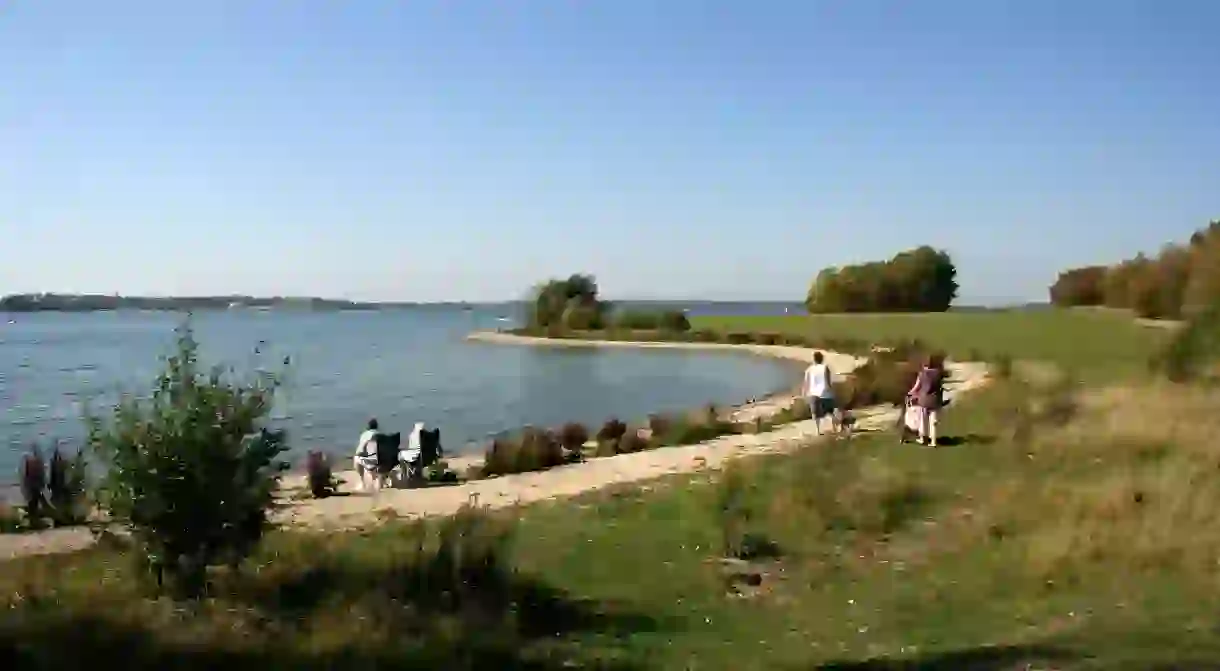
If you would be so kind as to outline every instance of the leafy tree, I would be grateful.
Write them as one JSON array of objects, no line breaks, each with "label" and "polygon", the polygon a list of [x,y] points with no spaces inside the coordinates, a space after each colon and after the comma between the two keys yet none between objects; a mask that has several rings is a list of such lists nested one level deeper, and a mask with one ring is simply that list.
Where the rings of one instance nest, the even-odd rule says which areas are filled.
[{"label": "leafy tree", "polygon": [[1207,309],[1220,298],[1220,221],[1213,221],[1208,226],[1193,232],[1188,243],[1165,245],[1154,258],[1141,253],[1111,266],[1088,266],[1062,271],[1050,289],[1050,297],[1053,304],[1061,306],[1096,305],[1132,310],[1140,316],[1154,318],[1176,318],[1189,317]]},{"label": "leafy tree", "polygon": [[604,328],[610,305],[598,299],[598,289],[595,279],[589,275],[574,274],[566,279],[553,279],[543,283],[534,289],[529,318],[530,326],[538,328],[561,327],[581,330]]},{"label": "leafy tree", "polygon": [[155,575],[160,588],[168,584],[184,595],[196,596],[204,592],[206,567],[226,562],[235,566],[255,548],[269,526],[268,514],[281,473],[288,467],[278,457],[286,450],[285,435],[266,426],[280,377],[264,371],[240,381],[218,366],[205,373],[198,360],[198,347],[188,320],[177,331],[176,352],[167,358],[147,400],[126,396],[115,405],[108,418],[88,415],[89,444],[106,469],[98,499],[114,521],[129,529],[140,555]]},{"label": "leafy tree", "polygon": [[891,259],[822,270],[813,281],[806,300],[807,309],[813,313],[859,312],[938,312],[948,310],[957,294],[956,269],[948,253],[928,246],[923,246],[898,253]]}]

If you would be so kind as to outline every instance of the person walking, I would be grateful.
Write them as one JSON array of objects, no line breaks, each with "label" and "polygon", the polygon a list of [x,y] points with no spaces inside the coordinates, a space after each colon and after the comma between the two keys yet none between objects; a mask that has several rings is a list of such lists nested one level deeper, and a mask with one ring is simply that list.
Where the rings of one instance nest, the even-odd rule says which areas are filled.
[{"label": "person walking", "polygon": [[824,356],[822,352],[818,351],[813,354],[813,362],[805,371],[803,387],[803,393],[809,403],[815,423],[815,428],[818,435],[822,435],[822,419],[827,416],[831,417],[832,431],[834,427],[834,411],[835,405],[832,381],[832,372],[824,361]]},{"label": "person walking", "polygon": [[944,356],[937,354],[928,356],[908,394],[919,410],[920,414],[918,444],[937,447],[937,426],[940,412],[944,405],[943,387],[944,377]]}]

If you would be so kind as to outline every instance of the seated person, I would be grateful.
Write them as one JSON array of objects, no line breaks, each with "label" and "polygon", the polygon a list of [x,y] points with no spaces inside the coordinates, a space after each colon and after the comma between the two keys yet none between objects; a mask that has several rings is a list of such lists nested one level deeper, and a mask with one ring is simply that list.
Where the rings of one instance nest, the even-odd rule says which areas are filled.
[{"label": "seated person", "polygon": [[425,426],[425,422],[416,422],[411,432],[408,437],[407,445],[403,449],[399,451],[399,459],[402,464],[410,464],[419,460],[421,454],[420,435]]},{"label": "seated person", "polygon": [[379,432],[379,424],[375,418],[369,420],[366,429],[359,437],[355,454],[353,458],[353,465],[358,477],[360,490],[364,488],[366,472],[374,472],[377,465],[377,446],[376,437]]}]

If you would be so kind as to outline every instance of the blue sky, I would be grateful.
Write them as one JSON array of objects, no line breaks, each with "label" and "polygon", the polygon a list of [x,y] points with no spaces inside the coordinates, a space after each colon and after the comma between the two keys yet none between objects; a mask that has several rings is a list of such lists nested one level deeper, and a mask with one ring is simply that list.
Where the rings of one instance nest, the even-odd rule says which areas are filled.
[{"label": "blue sky", "polygon": [[926,241],[953,253],[967,301],[1038,299],[1063,266],[1108,261],[1187,236],[1220,212],[1220,3],[1178,1],[933,1],[455,0],[380,2],[199,0],[192,2],[0,0],[0,291],[295,294],[412,300],[516,298],[542,276],[589,270],[611,297],[800,299],[819,268],[881,257]]}]

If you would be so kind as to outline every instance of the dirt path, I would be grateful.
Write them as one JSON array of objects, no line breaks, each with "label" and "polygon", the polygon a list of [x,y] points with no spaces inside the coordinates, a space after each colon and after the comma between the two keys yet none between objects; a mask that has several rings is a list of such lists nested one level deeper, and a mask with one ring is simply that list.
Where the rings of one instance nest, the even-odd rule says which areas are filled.
[{"label": "dirt path", "polygon": [[[802,421],[762,434],[726,436],[695,445],[664,447],[642,452],[594,459],[541,472],[516,474],[453,485],[416,489],[388,489],[374,496],[359,494],[319,500],[294,496],[303,487],[299,477],[285,481],[286,506],[276,514],[278,522],[315,528],[344,529],[366,526],[384,517],[415,518],[453,514],[466,503],[497,508],[567,497],[617,484],[645,481],[669,474],[720,468],[730,459],[743,456],[790,451],[818,439],[813,421]],[[813,350],[783,346],[569,341],[519,337],[495,333],[477,333],[469,339],[488,343],[528,345],[669,348],[740,351],[804,362],[811,361]],[[38,533],[0,535],[0,559],[29,555],[74,551],[89,546],[93,540],[85,529],[64,529]],[[986,366],[981,363],[949,362],[951,377],[945,392],[951,398],[985,383]],[[730,414],[739,421],[768,416],[791,403],[791,394],[781,394],[736,409]],[[896,408],[870,408],[856,412],[858,432],[887,430],[897,420]],[[837,375],[846,374],[863,360],[849,355],[826,352],[827,362]],[[477,457],[449,460],[458,469],[479,462]],[[354,475],[345,472],[342,491],[355,491]]]}]

